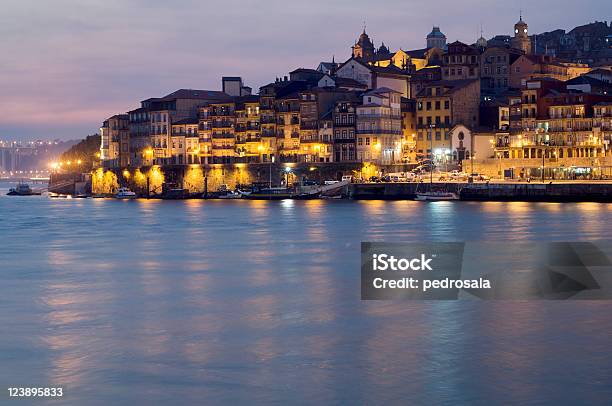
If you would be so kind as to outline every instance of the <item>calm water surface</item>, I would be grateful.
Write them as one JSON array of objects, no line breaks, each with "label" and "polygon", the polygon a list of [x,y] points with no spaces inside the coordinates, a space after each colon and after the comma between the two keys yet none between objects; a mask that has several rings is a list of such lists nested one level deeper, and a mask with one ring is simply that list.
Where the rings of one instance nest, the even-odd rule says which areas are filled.
[{"label": "calm water surface", "polygon": [[65,386],[65,399],[52,404],[112,404],[329,403],[358,404],[402,403],[421,404],[610,404],[612,397],[612,302],[360,302],[359,253],[360,241],[563,240],[603,239],[610,236],[612,205],[587,203],[569,204],[512,203],[292,201],[177,201],[51,200],[44,197],[1,197],[0,202],[0,391],[0,404],[7,401],[7,386]]}]

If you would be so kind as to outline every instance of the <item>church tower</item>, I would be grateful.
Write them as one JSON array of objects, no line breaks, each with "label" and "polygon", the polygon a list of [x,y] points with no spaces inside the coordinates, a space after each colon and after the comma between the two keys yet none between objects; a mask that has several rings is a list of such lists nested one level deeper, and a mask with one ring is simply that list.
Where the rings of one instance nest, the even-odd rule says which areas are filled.
[{"label": "church tower", "polygon": [[359,58],[367,62],[373,61],[375,53],[375,49],[373,44],[366,32],[364,27],[364,29],[358,40],[352,48],[353,50],[353,58]]},{"label": "church tower", "polygon": [[528,25],[522,19],[522,12],[519,20],[514,26],[514,36],[511,42],[512,47],[518,49],[522,50],[526,54],[531,54],[532,48],[531,40],[528,34]]}]

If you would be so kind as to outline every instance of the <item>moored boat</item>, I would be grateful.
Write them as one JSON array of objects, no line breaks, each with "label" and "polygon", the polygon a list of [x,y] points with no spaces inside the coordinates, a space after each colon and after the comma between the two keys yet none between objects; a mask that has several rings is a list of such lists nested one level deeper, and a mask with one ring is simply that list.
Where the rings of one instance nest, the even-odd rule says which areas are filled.
[{"label": "moored boat", "polygon": [[6,194],[9,196],[22,196],[41,195],[41,192],[32,190],[30,186],[28,184],[24,183],[18,183],[15,188],[10,188],[8,193]]},{"label": "moored boat", "polygon": [[458,194],[453,192],[435,191],[431,191],[429,192],[416,193],[415,200],[422,201],[440,201],[457,200],[461,200]]},{"label": "moored boat", "polygon": [[239,199],[243,197],[243,194],[239,191],[229,191],[224,194],[220,194],[218,197],[220,199]]},{"label": "moored boat", "polygon": [[129,189],[125,187],[121,187],[122,188],[119,188],[117,194],[116,192],[115,198],[120,199],[134,199],[138,196],[133,192]]}]

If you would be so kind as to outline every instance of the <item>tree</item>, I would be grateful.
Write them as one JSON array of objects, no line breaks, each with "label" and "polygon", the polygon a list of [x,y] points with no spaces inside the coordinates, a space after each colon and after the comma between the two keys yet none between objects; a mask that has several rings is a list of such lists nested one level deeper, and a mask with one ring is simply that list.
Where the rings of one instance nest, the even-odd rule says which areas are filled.
[{"label": "tree", "polygon": [[[97,134],[90,135],[63,153],[60,158],[60,161],[66,163],[71,161],[71,167],[79,171],[86,171],[92,168],[95,161],[100,160],[98,155],[100,148],[101,137]],[[69,167],[63,165],[63,169],[68,169]],[[77,166],[76,162],[81,162],[81,164]]]}]

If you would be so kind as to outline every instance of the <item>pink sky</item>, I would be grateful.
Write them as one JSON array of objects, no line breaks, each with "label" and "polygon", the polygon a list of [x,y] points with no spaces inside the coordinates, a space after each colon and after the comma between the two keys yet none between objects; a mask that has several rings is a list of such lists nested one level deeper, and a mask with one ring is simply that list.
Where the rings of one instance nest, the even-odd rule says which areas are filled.
[{"label": "pink sky", "polygon": [[414,49],[424,47],[424,38],[433,25],[439,25],[450,41],[474,42],[482,22],[486,38],[498,34],[510,34],[521,6],[532,33],[559,28],[567,29],[612,15],[612,2],[601,0],[584,1],[558,7],[558,2],[550,0],[525,2],[467,1],[379,1],[347,0],[294,2],[271,0],[182,1],[132,0],[4,0],[0,23],[0,112],[0,139],[76,139],[95,132],[106,117],[137,107],[142,99],[164,95],[179,88],[202,88],[219,90],[222,75],[239,75],[254,89],[298,67],[313,67],[335,55],[338,62],[350,57],[350,47],[358,35],[365,19],[368,32],[377,46],[382,41],[392,49]]}]

